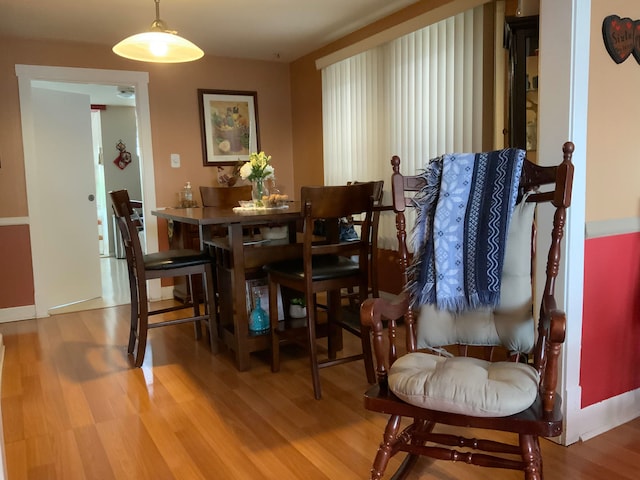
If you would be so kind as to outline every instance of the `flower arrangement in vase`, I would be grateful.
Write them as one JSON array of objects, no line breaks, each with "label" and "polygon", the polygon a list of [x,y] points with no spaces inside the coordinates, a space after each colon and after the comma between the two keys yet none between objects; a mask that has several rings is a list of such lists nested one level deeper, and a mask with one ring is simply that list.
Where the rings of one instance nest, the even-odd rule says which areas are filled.
[{"label": "flower arrangement in vase", "polygon": [[274,177],[274,167],[270,165],[271,157],[262,151],[258,153],[251,153],[249,156],[249,161],[244,164],[240,169],[240,178],[251,181],[253,186],[252,194],[252,198],[254,202],[254,206],[260,207],[264,206],[264,199],[269,197],[269,193],[264,181]]}]

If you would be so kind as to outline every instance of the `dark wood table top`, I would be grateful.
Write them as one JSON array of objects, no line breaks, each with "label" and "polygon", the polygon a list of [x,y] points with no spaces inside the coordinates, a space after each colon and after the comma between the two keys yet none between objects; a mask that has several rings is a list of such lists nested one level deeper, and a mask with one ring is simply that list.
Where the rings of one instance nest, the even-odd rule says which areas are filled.
[{"label": "dark wood table top", "polygon": [[239,223],[245,225],[285,222],[293,221],[302,215],[300,202],[289,202],[286,208],[279,208],[242,210],[225,207],[172,208],[157,209],[150,212],[155,216],[170,220],[199,225],[226,225],[234,223]]}]

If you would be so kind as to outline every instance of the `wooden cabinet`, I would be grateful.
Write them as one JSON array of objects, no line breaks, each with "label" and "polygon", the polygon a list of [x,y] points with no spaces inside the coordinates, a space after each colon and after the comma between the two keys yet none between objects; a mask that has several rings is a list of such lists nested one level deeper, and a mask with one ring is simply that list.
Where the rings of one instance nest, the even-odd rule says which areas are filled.
[{"label": "wooden cabinet", "polygon": [[528,158],[535,162],[537,148],[538,114],[538,54],[539,18],[537,15],[524,17],[507,17],[505,24],[505,47],[509,52],[508,99],[508,146],[526,149]]}]

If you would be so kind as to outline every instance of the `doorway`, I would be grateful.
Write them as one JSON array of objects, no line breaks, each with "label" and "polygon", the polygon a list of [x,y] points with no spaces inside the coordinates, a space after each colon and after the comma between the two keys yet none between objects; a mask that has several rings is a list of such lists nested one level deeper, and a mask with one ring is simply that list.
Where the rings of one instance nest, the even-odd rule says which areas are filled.
[{"label": "doorway", "polygon": [[[97,212],[98,260],[100,275],[101,294],[83,301],[53,307],[49,311],[51,315],[120,305],[130,303],[130,297],[127,266],[121,239],[111,211],[111,202],[107,192],[111,190],[126,188],[135,199],[142,199],[141,188],[140,156],[138,151],[137,130],[135,115],[135,92],[132,87],[124,86],[34,81],[32,85],[41,89],[89,95],[93,159],[92,166],[95,182],[95,208]],[[121,152],[117,148],[119,144],[126,145],[129,154],[130,162],[125,164],[119,161]]]},{"label": "doorway", "polygon": [[[46,293],[47,279],[53,276],[47,261],[50,255],[55,255],[50,246],[44,239],[51,238],[51,232],[45,231],[45,214],[42,210],[42,204],[47,200],[40,197],[38,186],[38,154],[33,147],[37,133],[34,129],[33,122],[36,109],[33,100],[32,92],[33,82],[42,81],[64,82],[81,84],[85,83],[103,85],[132,85],[138,95],[135,108],[137,122],[142,186],[142,199],[144,203],[146,226],[146,247],[148,252],[158,252],[157,220],[148,213],[155,207],[155,192],[148,95],[148,73],[140,72],[20,65],[16,65],[16,72],[18,76],[21,107],[27,193],[30,216],[30,226],[34,280],[36,317],[47,317],[50,309]],[[149,285],[151,297],[160,298],[160,282],[156,281]],[[59,280],[65,282],[65,276],[61,274]],[[75,188],[70,180],[68,188]],[[93,230],[95,236],[95,224]]]}]

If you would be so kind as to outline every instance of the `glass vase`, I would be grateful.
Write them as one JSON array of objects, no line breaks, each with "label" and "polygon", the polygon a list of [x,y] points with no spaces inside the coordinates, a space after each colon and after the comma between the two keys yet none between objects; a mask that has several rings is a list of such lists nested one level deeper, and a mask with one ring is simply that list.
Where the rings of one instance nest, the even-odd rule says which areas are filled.
[{"label": "glass vase", "polygon": [[256,297],[256,304],[250,315],[249,330],[254,333],[263,333],[269,330],[270,324],[268,314],[261,306],[261,302],[260,297]]},{"label": "glass vase", "polygon": [[254,206],[261,207],[265,207],[264,201],[265,197],[269,197],[269,191],[265,182],[263,178],[257,179],[252,182],[252,199],[254,203]]}]

